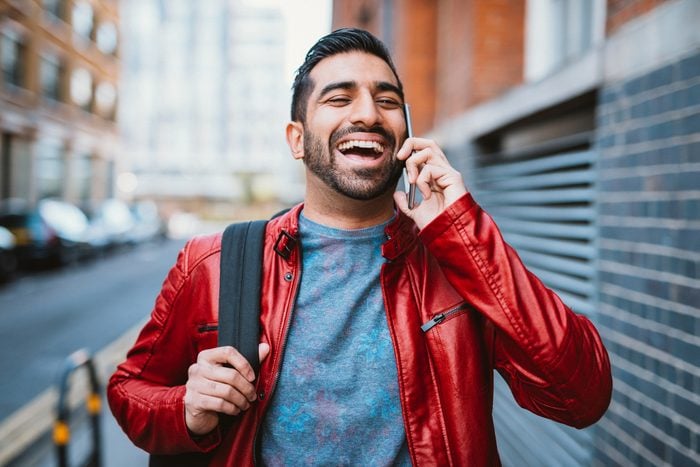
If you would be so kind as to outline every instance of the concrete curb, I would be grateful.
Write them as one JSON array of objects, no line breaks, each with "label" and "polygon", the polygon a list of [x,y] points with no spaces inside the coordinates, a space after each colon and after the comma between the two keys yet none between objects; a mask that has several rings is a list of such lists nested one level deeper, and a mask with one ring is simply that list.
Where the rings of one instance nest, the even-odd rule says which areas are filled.
[{"label": "concrete curb", "polygon": [[[22,453],[33,443],[52,428],[55,417],[58,398],[58,389],[54,385],[44,391],[24,406],[16,411],[0,423],[0,465],[5,465]],[[127,351],[133,345],[138,333],[145,324],[145,320],[130,329],[124,334],[94,355],[93,359],[102,385],[118,364],[124,359]],[[72,379],[71,390],[69,397],[69,405],[73,409],[85,401],[88,387],[87,376],[84,371],[77,371]],[[103,414],[105,409],[106,404],[103,404]]]}]

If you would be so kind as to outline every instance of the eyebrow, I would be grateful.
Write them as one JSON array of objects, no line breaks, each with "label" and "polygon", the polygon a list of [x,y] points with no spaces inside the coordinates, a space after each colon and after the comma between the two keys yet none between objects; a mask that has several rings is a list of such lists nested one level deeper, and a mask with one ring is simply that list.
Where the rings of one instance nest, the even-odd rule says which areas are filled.
[{"label": "eyebrow", "polygon": [[[338,82],[334,82],[327,85],[322,89],[318,97],[321,98],[330,92],[340,89],[345,90],[351,90],[355,89],[359,86],[356,81],[342,81]],[[394,92],[403,99],[403,93],[399,87],[389,82],[383,81],[374,81],[374,86],[377,90],[382,91]]]}]

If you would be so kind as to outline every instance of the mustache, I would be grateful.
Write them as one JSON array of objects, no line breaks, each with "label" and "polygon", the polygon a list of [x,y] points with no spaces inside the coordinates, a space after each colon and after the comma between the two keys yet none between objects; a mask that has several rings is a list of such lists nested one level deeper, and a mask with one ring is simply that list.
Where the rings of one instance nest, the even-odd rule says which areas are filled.
[{"label": "mustache", "polygon": [[389,130],[380,125],[377,125],[369,128],[360,126],[349,126],[341,129],[333,133],[330,140],[331,147],[336,147],[337,141],[350,134],[355,133],[373,133],[382,136],[390,146],[395,147],[396,140]]}]

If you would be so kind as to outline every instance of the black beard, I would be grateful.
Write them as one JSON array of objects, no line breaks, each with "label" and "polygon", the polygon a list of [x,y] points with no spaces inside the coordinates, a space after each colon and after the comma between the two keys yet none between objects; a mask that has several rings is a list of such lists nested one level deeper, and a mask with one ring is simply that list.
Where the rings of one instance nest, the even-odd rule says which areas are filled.
[{"label": "black beard", "polygon": [[342,173],[335,163],[335,157],[333,149],[336,141],[348,134],[356,132],[367,132],[378,133],[384,136],[392,154],[395,149],[395,138],[382,128],[369,130],[365,129],[347,128],[331,135],[329,146],[325,148],[323,142],[306,129],[303,141],[305,156],[303,160],[307,168],[333,190],[352,199],[364,201],[374,199],[390,191],[394,191],[397,183],[401,176],[403,164],[393,156],[387,164],[375,169],[355,169],[349,172]]}]

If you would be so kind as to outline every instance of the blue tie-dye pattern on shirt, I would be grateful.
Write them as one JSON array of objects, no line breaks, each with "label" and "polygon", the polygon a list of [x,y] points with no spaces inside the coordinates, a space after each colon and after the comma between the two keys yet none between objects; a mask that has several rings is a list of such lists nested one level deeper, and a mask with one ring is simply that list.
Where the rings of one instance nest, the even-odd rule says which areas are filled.
[{"label": "blue tie-dye pattern on shirt", "polygon": [[329,228],[309,221],[301,214],[300,225],[303,265],[300,289],[290,325],[280,374],[272,401],[261,428],[261,452],[264,465],[410,465],[399,399],[397,369],[386,317],[380,283],[380,271],[384,260],[381,254],[385,224],[366,229],[348,231]]}]

